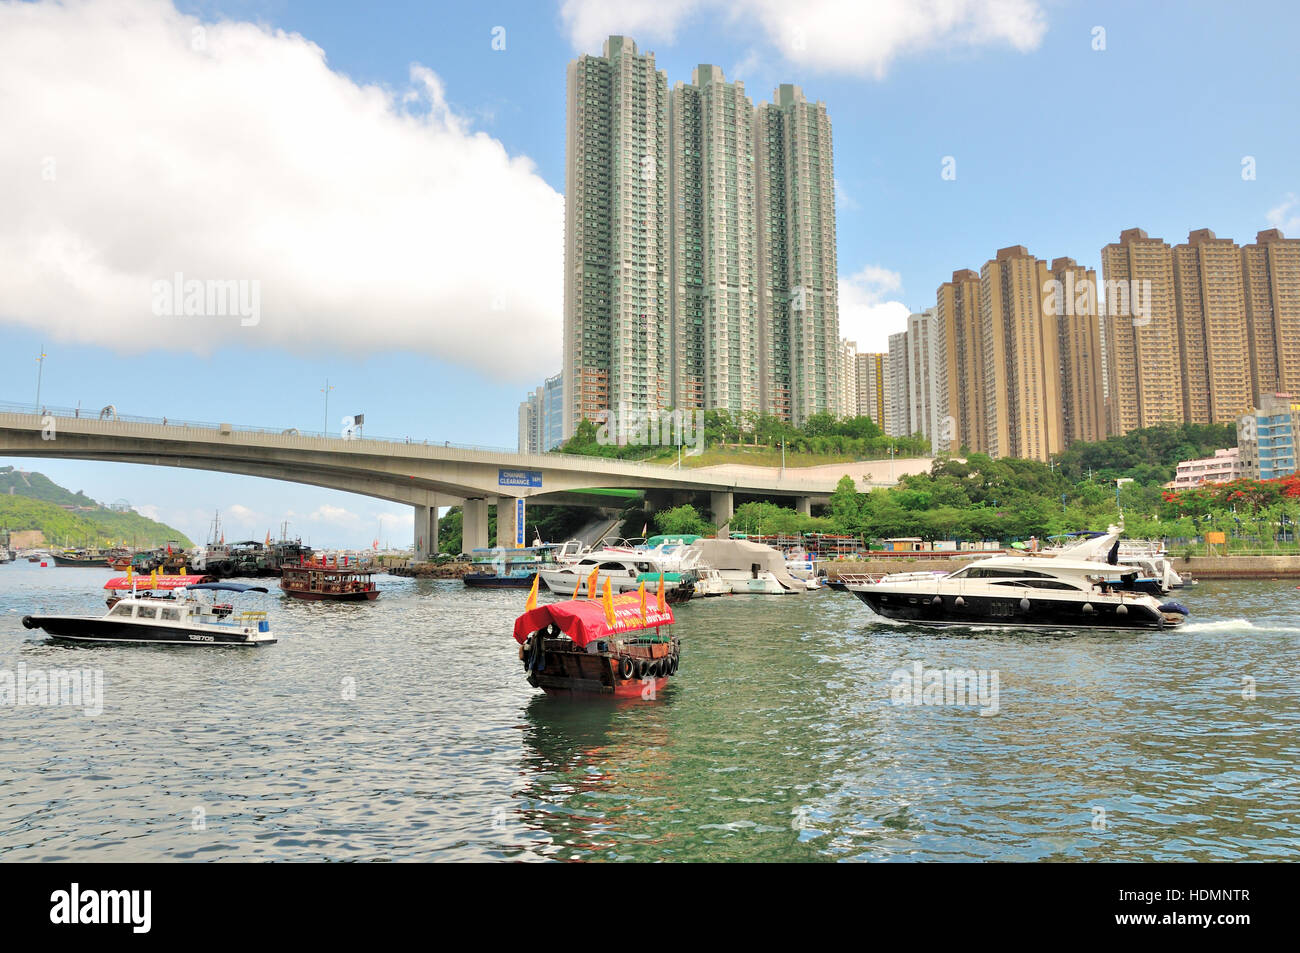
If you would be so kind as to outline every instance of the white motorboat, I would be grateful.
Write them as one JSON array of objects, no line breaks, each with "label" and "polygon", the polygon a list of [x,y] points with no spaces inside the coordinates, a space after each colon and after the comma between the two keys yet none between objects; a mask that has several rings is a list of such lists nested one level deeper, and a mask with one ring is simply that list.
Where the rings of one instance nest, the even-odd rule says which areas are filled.
[{"label": "white motorboat", "polygon": [[1028,627],[1062,629],[1135,629],[1176,627],[1184,622],[1188,611],[1176,602],[1162,603],[1150,594],[1135,588],[1141,571],[1135,567],[1062,557],[1023,556],[991,556],[949,574],[918,572],[846,579],[844,588],[885,618],[931,627],[974,626]]},{"label": "white motorboat", "polygon": [[27,615],[21,620],[26,629],[40,628],[56,640],[101,643],[215,646],[261,646],[275,643],[265,611],[246,611],[235,617],[232,606],[207,603],[193,593],[202,591],[267,592],[265,587],[216,582],[187,586],[182,597],[133,594],[115,600],[104,616],[60,615]]}]

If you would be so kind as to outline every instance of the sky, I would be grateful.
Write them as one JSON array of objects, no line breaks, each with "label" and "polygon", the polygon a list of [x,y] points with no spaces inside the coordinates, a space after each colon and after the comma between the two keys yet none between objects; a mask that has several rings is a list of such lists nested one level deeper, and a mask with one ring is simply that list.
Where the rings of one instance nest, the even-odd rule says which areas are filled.
[{"label": "sky", "polygon": [[[833,126],[842,335],[878,351],[958,268],[978,268],[1002,247],[1021,243],[1041,259],[1069,256],[1096,268],[1101,247],[1135,225],[1174,244],[1202,226],[1243,243],[1270,225],[1300,236],[1300,65],[1293,51],[1300,9],[1289,3],[1077,3],[1066,0],[578,0],[476,3],[104,0],[0,1],[0,336],[4,365],[0,402],[33,404],[39,367],[42,404],[202,421],[337,431],[345,414],[365,413],[367,434],[514,448],[519,400],[561,366],[565,64],[616,31],[654,53],[670,84],[688,81],[696,64],[718,64],[758,102],[789,81],[826,104]],[[201,540],[219,510],[229,537],[261,537],[284,522],[318,546],[409,545],[410,508],[347,494],[247,477],[108,463],[0,458],[109,503],[121,499]],[[172,289],[191,280],[240,283],[226,315],[186,316]]]}]

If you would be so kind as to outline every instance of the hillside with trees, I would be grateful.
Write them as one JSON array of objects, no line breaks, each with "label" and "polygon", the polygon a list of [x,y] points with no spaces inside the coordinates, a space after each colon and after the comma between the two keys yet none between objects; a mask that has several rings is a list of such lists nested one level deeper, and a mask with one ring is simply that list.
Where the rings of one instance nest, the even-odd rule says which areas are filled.
[{"label": "hillside with trees", "polygon": [[186,536],[174,528],[147,518],[131,509],[117,509],[104,506],[78,490],[74,492],[60,486],[41,473],[20,471],[12,467],[0,468],[0,528],[11,531],[41,530],[49,547],[74,546],[96,547],[120,545],[144,548],[159,547],[171,541],[187,548],[193,544]]}]

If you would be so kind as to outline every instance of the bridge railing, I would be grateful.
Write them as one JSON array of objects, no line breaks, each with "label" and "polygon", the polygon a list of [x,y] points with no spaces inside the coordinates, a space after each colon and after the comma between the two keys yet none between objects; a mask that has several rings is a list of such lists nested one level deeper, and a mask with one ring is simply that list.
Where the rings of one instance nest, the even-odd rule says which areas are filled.
[{"label": "bridge railing", "polygon": [[[364,432],[354,437],[345,437],[340,433],[286,428],[280,429],[257,426],[217,423],[170,417],[157,417],[123,414],[110,405],[97,411],[89,408],[73,408],[58,406],[0,402],[0,413],[7,413],[112,422],[121,422],[206,430],[218,432],[227,427],[236,432],[280,437],[284,436],[334,440],[351,443],[369,441],[399,445],[441,447],[460,450],[497,453],[548,459],[548,463],[560,459],[573,459],[573,455],[557,454],[519,454],[517,449],[488,445],[479,445],[410,437],[402,438],[375,436]],[[641,467],[662,474],[665,468],[660,465],[643,461],[629,461],[611,460],[601,457],[582,457],[588,459]]]}]

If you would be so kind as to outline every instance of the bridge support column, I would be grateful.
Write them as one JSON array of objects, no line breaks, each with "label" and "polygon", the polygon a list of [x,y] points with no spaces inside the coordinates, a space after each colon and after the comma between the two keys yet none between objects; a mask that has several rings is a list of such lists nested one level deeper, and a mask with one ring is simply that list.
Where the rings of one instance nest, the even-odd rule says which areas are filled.
[{"label": "bridge support column", "polygon": [[467,554],[476,549],[486,548],[488,544],[488,500],[481,498],[476,499],[466,499],[463,504],[462,554]]},{"label": "bridge support column", "polygon": [[436,509],[424,505],[414,504],[413,556],[416,562],[427,561],[431,551],[436,552],[436,541],[431,542],[429,532],[431,508],[436,517]]},{"label": "bridge support column", "polygon": [[729,491],[710,492],[712,518],[718,527],[719,535],[725,535],[727,531],[734,512],[734,494]]},{"label": "bridge support column", "polygon": [[804,516],[811,517],[811,497],[795,497],[795,510]]},{"label": "bridge support column", "polygon": [[437,505],[432,505],[430,509],[428,524],[428,547],[431,555],[436,555],[440,552],[439,535],[439,510]]},{"label": "bridge support column", "polygon": [[[514,548],[516,541],[516,512],[517,498],[509,497],[498,497],[496,506],[497,524],[497,546],[504,548]],[[527,540],[525,526],[525,545]]]}]

